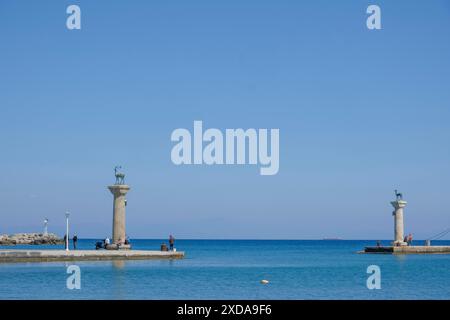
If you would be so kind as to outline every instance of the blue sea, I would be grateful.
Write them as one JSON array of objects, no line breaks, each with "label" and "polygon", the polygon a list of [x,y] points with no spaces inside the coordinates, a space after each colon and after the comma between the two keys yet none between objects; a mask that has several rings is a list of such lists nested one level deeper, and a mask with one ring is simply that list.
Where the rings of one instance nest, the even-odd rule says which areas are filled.
[{"label": "blue sea", "polygon": [[[0,264],[0,299],[450,299],[450,255],[376,255],[358,254],[365,246],[374,245],[376,241],[284,240],[176,240],[176,246],[178,251],[185,251],[186,255],[183,260],[155,260],[145,261],[24,263]],[[73,263],[81,268],[81,290],[69,290],[66,286],[66,267]],[[366,285],[369,265],[378,265],[381,270],[381,289],[369,290]],[[134,249],[145,249],[158,250],[163,240],[133,240]],[[2,249],[57,249],[63,246],[17,246],[13,247],[0,247]],[[80,249],[93,249],[95,240],[79,240]],[[450,241],[434,241],[433,245],[450,245]],[[265,286],[259,282],[264,278],[270,283]],[[388,245],[389,240],[382,243]]]}]

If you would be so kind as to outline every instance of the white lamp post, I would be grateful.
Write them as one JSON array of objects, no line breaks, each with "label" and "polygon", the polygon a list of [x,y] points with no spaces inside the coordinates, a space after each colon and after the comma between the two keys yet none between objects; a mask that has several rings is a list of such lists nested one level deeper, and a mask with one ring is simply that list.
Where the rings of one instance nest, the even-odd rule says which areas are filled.
[{"label": "white lamp post", "polygon": [[49,221],[46,217],[44,220],[44,235],[46,236],[48,233],[48,221]]},{"label": "white lamp post", "polygon": [[69,251],[69,220],[70,212],[68,211],[67,210],[65,215],[66,217],[66,251]]}]

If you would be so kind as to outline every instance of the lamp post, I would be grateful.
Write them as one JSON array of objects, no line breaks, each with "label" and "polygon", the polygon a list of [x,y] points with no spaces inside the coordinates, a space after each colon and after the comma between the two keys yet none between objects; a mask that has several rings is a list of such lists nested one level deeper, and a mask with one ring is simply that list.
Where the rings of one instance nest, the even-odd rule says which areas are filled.
[{"label": "lamp post", "polygon": [[69,251],[69,220],[70,212],[68,211],[67,210],[65,214],[66,218],[66,251]]},{"label": "lamp post", "polygon": [[48,220],[49,222],[48,218],[45,218],[44,221],[44,235],[47,236],[48,232]]}]

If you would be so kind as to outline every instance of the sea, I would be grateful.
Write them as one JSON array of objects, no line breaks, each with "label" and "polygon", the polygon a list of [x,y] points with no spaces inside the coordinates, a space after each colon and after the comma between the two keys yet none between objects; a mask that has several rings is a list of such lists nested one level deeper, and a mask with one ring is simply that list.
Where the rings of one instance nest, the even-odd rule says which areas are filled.
[{"label": "sea", "polygon": [[[177,260],[117,261],[82,262],[18,263],[0,264],[0,299],[169,299],[361,299],[368,300],[391,299],[450,299],[450,254],[423,255],[358,254],[364,247],[376,245],[374,240],[178,240],[175,244],[177,251],[185,251],[185,258]],[[80,268],[80,289],[69,289],[67,285],[68,267],[75,264]],[[164,240],[152,239],[148,240],[132,240],[133,249],[158,250]],[[367,283],[373,283],[372,265],[379,268],[379,289],[369,289]],[[79,239],[78,249],[94,249],[97,239]],[[0,249],[63,249],[59,246],[28,246],[0,247]],[[450,241],[434,241],[432,245],[450,245]],[[260,280],[268,280],[268,284],[262,284]],[[388,245],[390,241],[383,241],[382,245]]]}]

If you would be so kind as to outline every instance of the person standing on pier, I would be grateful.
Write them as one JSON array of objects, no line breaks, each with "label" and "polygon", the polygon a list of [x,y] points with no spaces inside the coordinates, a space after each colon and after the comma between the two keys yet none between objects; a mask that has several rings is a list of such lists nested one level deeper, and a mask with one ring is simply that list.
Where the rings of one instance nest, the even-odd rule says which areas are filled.
[{"label": "person standing on pier", "polygon": [[73,245],[75,251],[77,248],[77,243],[78,239],[77,235],[74,235],[73,239],[72,239],[73,241]]},{"label": "person standing on pier", "polygon": [[172,234],[171,236],[170,234],[169,239],[170,252],[171,251],[173,251],[174,247],[174,243],[175,239]]}]

